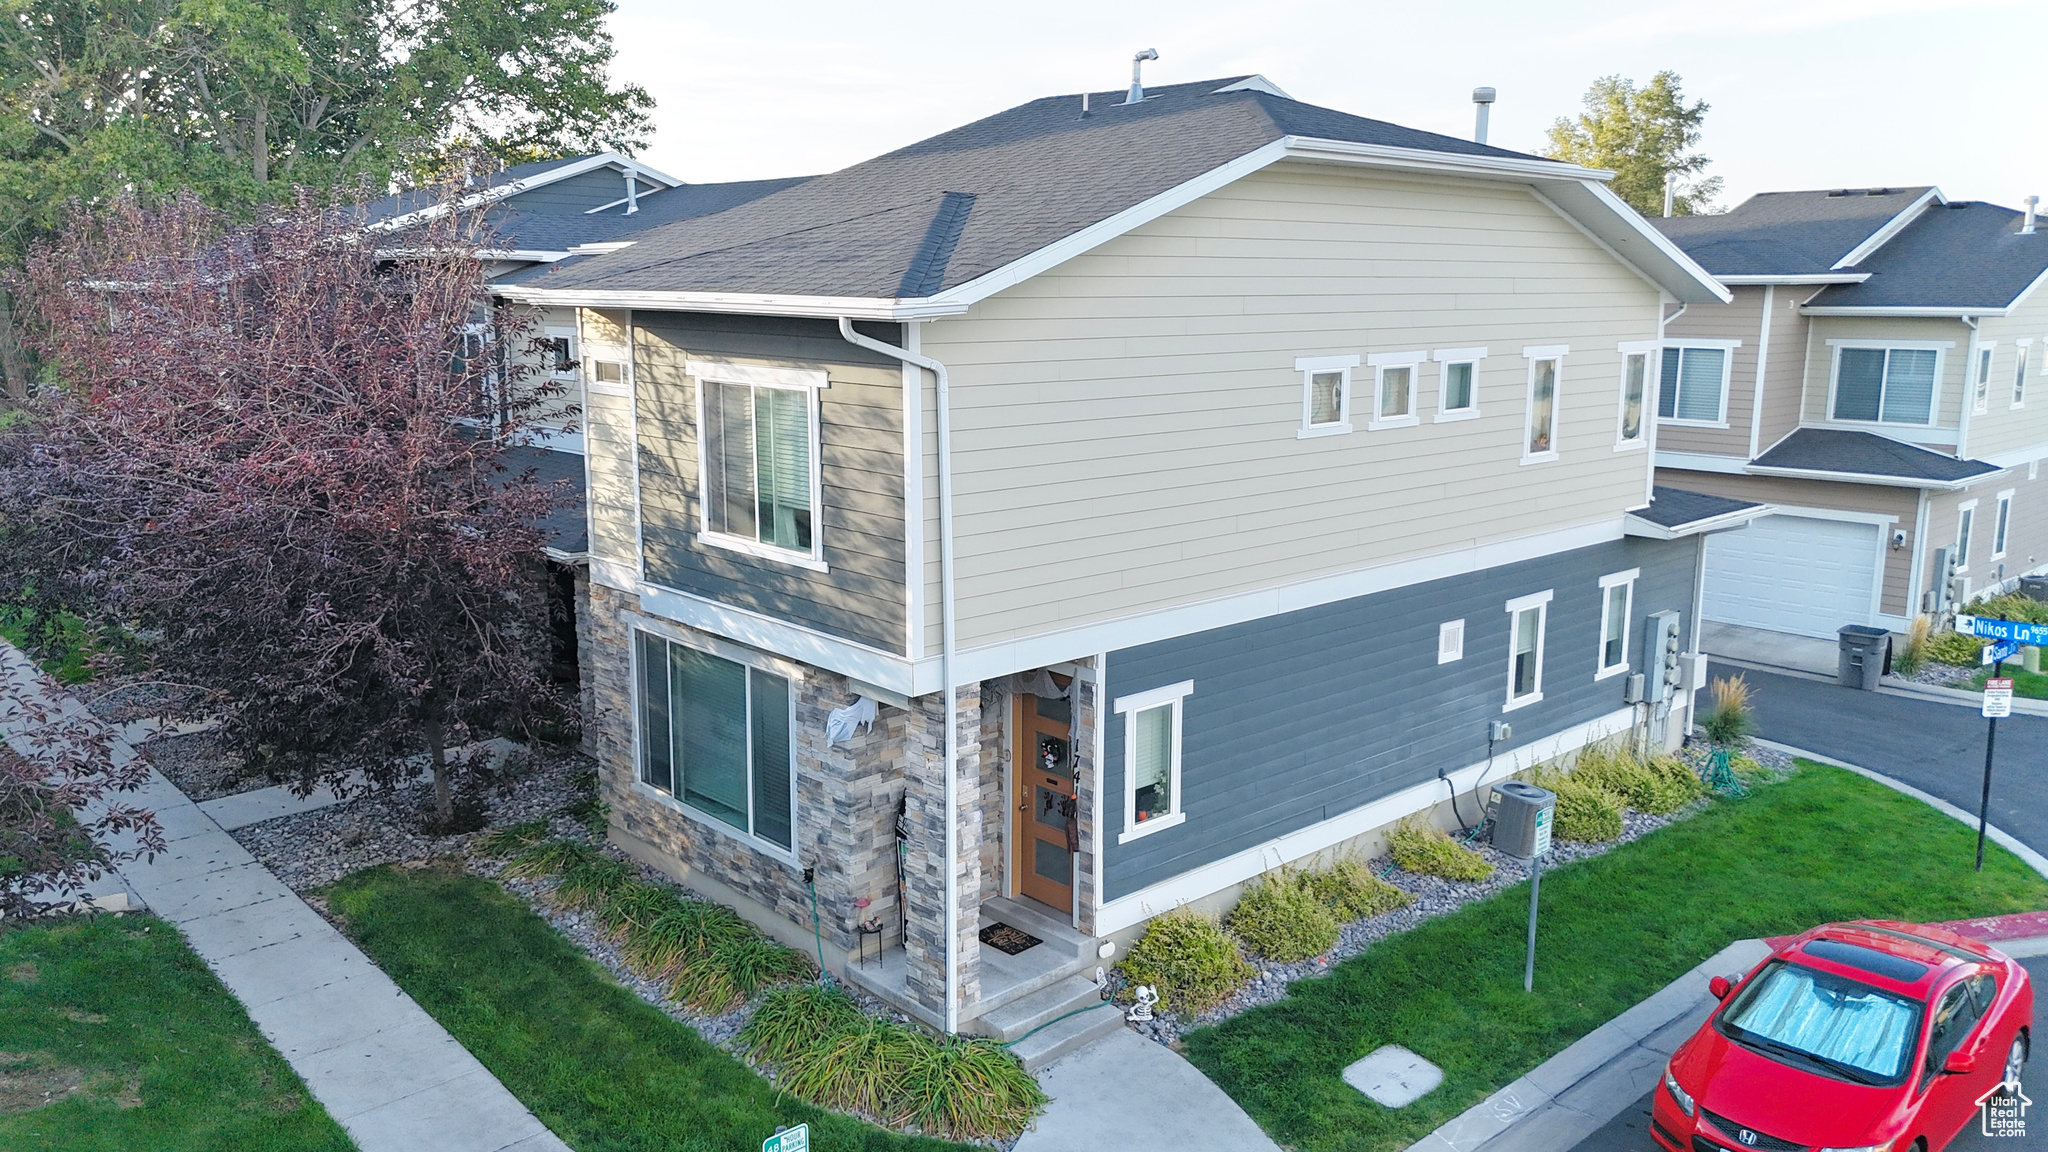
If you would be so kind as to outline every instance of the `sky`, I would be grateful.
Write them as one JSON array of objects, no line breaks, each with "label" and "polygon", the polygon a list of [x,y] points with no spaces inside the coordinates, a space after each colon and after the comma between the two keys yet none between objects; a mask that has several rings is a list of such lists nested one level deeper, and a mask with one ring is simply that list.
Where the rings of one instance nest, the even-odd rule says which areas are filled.
[{"label": "sky", "polygon": [[2025,194],[2048,194],[2048,122],[2031,104],[2048,66],[2048,4],[2040,0],[1639,0],[1631,5],[1500,0],[1441,3],[1284,0],[1246,5],[1191,0],[1071,3],[617,0],[615,79],[642,85],[656,98],[654,139],[640,157],[657,169],[693,183],[828,172],[1040,96],[1125,88],[1134,52],[1155,47],[1161,58],[1144,66],[1147,83],[1164,84],[1259,72],[1296,99],[1458,137],[1472,133],[1472,88],[1496,87],[1490,143],[1538,152],[1554,119],[1575,114],[1590,83],[1612,73],[1643,83],[1661,69],[1680,73],[1686,95],[1710,103],[1699,148],[1725,182],[1724,209],[1758,191],[1934,183],[1953,199],[1982,199],[2017,207]]}]

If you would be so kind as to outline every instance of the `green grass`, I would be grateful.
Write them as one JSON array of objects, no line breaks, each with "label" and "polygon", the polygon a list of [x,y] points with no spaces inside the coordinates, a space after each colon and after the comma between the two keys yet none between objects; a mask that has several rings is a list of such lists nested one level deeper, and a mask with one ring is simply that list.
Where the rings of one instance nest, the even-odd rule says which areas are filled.
[{"label": "green grass", "polygon": [[[1189,1035],[1186,1054],[1282,1143],[1305,1152],[1404,1148],[1737,939],[1795,933],[1820,922],[1861,918],[1944,920],[2048,907],[2048,883],[2004,850],[1988,851],[1984,874],[1973,873],[1974,840],[1970,830],[1916,801],[1846,772],[1804,762],[1796,775],[1602,855],[1544,875],[1535,995],[1521,992],[1528,894],[1523,884],[1375,945],[1323,977],[1296,982],[1288,999]],[[1389,1042],[1402,1045],[1444,1067],[1444,1084],[1410,1107],[1394,1112],[1373,1103],[1339,1079],[1342,1067]]]},{"label": "green grass", "polygon": [[[353,1144],[308,1093],[287,1063],[264,1041],[238,1004],[169,924],[151,917],[78,918],[0,933],[0,1147],[15,1152],[149,1149],[153,1152],[304,1152],[351,1149]],[[63,1099],[28,1111],[9,1111],[53,1088]]]},{"label": "green grass", "polygon": [[[2048,674],[2032,673],[2026,671],[2015,662],[2006,667],[2005,674],[2014,680],[2014,692],[2017,696],[2035,699],[2048,699]],[[1990,669],[1983,669],[1973,675],[1970,682],[1973,688],[1981,690],[1985,681],[1991,674]]]},{"label": "green grass", "polygon": [[780,1125],[811,1124],[814,1148],[871,1152],[952,1149],[959,1145],[900,1135],[784,1096],[757,1074],[614,982],[610,975],[516,899],[489,882],[444,869],[406,870],[382,866],[352,875],[328,890],[328,900],[359,945],[545,1123],[579,1152],[751,1152]]}]

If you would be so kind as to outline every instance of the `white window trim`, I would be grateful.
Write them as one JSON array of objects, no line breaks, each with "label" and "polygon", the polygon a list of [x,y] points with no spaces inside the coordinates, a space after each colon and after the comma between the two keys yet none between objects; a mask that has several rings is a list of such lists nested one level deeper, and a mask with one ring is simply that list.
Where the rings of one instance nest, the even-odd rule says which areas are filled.
[{"label": "white window trim", "polygon": [[[696,443],[698,468],[697,511],[700,528],[695,537],[701,544],[820,573],[831,570],[823,557],[824,521],[822,504],[821,399],[816,393],[830,386],[829,375],[823,370],[787,368],[713,361],[688,360],[684,371],[698,383],[695,392]],[[809,554],[710,529],[708,501],[708,460],[705,430],[705,385],[718,383],[806,392],[810,466],[809,475],[812,522],[812,545]]]},{"label": "white window trim", "polygon": [[2006,489],[1998,492],[1995,497],[1995,507],[1992,548],[1989,559],[1993,561],[2001,560],[2007,555],[2011,523],[2011,508],[2016,489]]},{"label": "white window trim", "polygon": [[2030,482],[2038,479],[2039,473],[2039,460],[2035,459],[2028,462],[2028,479]]},{"label": "white window trim", "polygon": [[[1510,618],[1508,637],[1509,642],[1506,665],[1506,700],[1502,712],[1509,712],[1538,703],[1544,698],[1542,689],[1547,628],[1547,606],[1553,598],[1554,590],[1547,590],[1507,601],[1505,609]],[[1515,622],[1519,613],[1532,609],[1540,611],[1535,656],[1534,690],[1527,695],[1517,698],[1514,693]]]},{"label": "white window trim", "polygon": [[[1621,358],[1618,383],[1615,452],[1647,450],[1652,422],[1657,419],[1657,386],[1660,367],[1658,352],[1661,346],[1658,341],[1628,341],[1617,344],[1617,351]],[[1624,438],[1623,431],[1626,425],[1628,373],[1628,358],[1633,355],[1645,356],[1645,376],[1638,435],[1633,439]]]},{"label": "white window trim", "polygon": [[[779,664],[722,644],[715,648],[665,628],[657,629],[629,620],[629,658],[631,729],[633,768],[631,779],[636,792],[735,842],[793,868],[800,867],[799,848],[801,801],[796,756],[797,747],[796,708],[797,689],[802,677],[793,677]],[[692,807],[671,794],[644,782],[644,742],[641,724],[644,684],[639,663],[639,646],[630,635],[634,631],[645,632],[660,639],[788,680],[792,845],[787,850]],[[748,817],[750,828],[753,823],[754,784],[752,776],[752,685],[749,677],[747,692],[748,768]],[[671,763],[671,784],[679,768]]]},{"label": "white window trim", "polygon": [[[1687,338],[1663,341],[1659,346],[1653,376],[1656,386],[1654,392],[1660,425],[1715,428],[1728,428],[1728,411],[1734,361],[1733,352],[1743,344],[1740,340]],[[1718,414],[1712,421],[1662,416],[1661,411],[1661,392],[1662,350],[1674,348],[1681,351],[1681,372],[1684,348],[1698,348],[1723,351],[1723,374],[1719,390]]]},{"label": "white window trim", "polygon": [[[1560,439],[1563,380],[1562,361],[1569,353],[1569,345],[1559,345],[1526,346],[1521,350],[1526,362],[1525,407],[1524,428],[1520,445],[1522,466],[1559,460],[1558,444]],[[1556,361],[1556,369],[1551,406],[1550,449],[1535,454],[1529,451],[1534,415],[1534,386],[1537,364],[1545,360]]]},{"label": "white window trim", "polygon": [[[1361,363],[1358,355],[1310,357],[1297,358],[1294,363],[1295,371],[1301,375],[1302,395],[1301,424],[1295,436],[1300,439],[1349,433],[1353,432],[1352,382],[1353,370]],[[1335,371],[1341,372],[1339,400],[1341,419],[1335,423],[1311,424],[1313,396],[1313,378],[1316,373]]]},{"label": "white window trim", "polygon": [[1973,404],[1973,415],[1983,415],[1988,411],[1991,380],[1996,364],[1995,350],[1998,341],[1986,340],[1978,343],[1973,350],[1973,362],[1970,366],[1970,379],[1967,383],[1972,390]]},{"label": "white window trim", "polygon": [[[1369,430],[1419,426],[1419,384],[1420,366],[1429,359],[1426,351],[1370,354],[1365,361],[1372,370],[1373,386],[1372,417],[1368,424]],[[1380,409],[1386,369],[1404,367],[1409,368],[1407,415],[1388,418],[1382,417]]]},{"label": "white window trim", "polygon": [[[1826,405],[1826,424],[1845,426],[1852,428],[1888,425],[1899,427],[1932,427],[1936,425],[1940,411],[1947,352],[1955,347],[1954,341],[1909,341],[1874,339],[1827,339],[1826,344],[1830,349],[1831,363]],[[1874,421],[1840,418],[1835,415],[1841,353],[1845,349],[1867,349],[1933,351],[1936,355],[1934,369],[1934,388],[1930,399],[1928,419],[1923,423],[1882,420],[1883,400],[1881,383],[1879,419]]]},{"label": "white window trim", "polygon": [[[1629,672],[1631,668],[1630,641],[1632,629],[1634,587],[1640,576],[1640,568],[1635,568],[1601,577],[1599,581],[1600,596],[1599,605],[1599,642],[1596,651],[1596,682]],[[1616,666],[1602,667],[1607,641],[1607,602],[1611,588],[1624,585],[1627,590],[1622,625],[1621,645],[1622,661]]]},{"label": "white window trim", "polygon": [[562,371],[549,370],[547,374],[553,379],[569,381],[575,380],[580,376],[581,356],[580,342],[576,328],[572,326],[558,326],[550,325],[543,328],[542,334],[545,339],[562,338],[568,340],[568,354],[566,358],[571,367]]},{"label": "white window trim", "polygon": [[1462,661],[1464,653],[1465,619],[1459,619],[1440,624],[1437,656],[1438,665]]},{"label": "white window trim", "polygon": [[[1117,843],[1122,844],[1184,823],[1182,783],[1182,760],[1184,701],[1194,691],[1194,681],[1189,680],[1115,699],[1112,712],[1124,715],[1124,824]],[[1168,815],[1149,819],[1141,823],[1136,820],[1135,801],[1137,714],[1169,703],[1173,707],[1170,768],[1171,811]]]},{"label": "white window trim", "polygon": [[[1482,347],[1439,349],[1432,352],[1430,358],[1439,365],[1439,378],[1437,406],[1432,422],[1474,419],[1480,416],[1479,395],[1480,363],[1488,356],[1488,348]],[[1472,383],[1471,402],[1466,408],[1451,409],[1446,407],[1449,370],[1453,364],[1468,363],[1472,368]]]},{"label": "white window trim", "polygon": [[2032,338],[2021,338],[2014,341],[2017,351],[2017,360],[2013,378],[2014,392],[2009,404],[2009,410],[2019,410],[2024,408],[2025,398],[2025,375],[2031,358],[2033,342]]},{"label": "white window trim", "polygon": [[[1975,530],[1977,526],[1975,522],[1975,513],[1980,500],[1972,499],[1961,503],[1957,506],[1958,516],[1957,535],[1953,543],[1957,560],[1956,573],[1963,573],[1969,570],[1968,546],[1974,543]],[[1963,531],[1963,526],[1967,512],[1970,531],[1967,537]]]},{"label": "white window trim", "polygon": [[[615,346],[594,346],[586,344],[581,348],[586,391],[594,394],[629,398],[633,396],[635,375],[633,361],[625,349]],[[616,383],[600,381],[595,366],[599,362],[615,363],[621,365],[621,381]]]}]

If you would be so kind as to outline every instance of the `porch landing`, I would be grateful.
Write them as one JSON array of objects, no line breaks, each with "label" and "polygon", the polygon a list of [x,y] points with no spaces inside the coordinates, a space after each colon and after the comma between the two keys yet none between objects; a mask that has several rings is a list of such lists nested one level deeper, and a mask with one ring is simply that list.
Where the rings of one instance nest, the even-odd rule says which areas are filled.
[{"label": "porch landing", "polygon": [[[1039,938],[1043,942],[1013,956],[983,944],[979,950],[980,1001],[963,1013],[960,1025],[962,1032],[991,1031],[975,1026],[998,1009],[1085,972],[1092,978],[1095,942],[1076,931],[1051,908],[1023,899],[996,897],[980,905],[981,923],[1003,922]],[[879,962],[871,959],[865,967],[854,961],[845,970],[848,981],[934,1028],[943,1028],[943,1019],[907,993],[907,960],[900,945],[884,952]]]}]

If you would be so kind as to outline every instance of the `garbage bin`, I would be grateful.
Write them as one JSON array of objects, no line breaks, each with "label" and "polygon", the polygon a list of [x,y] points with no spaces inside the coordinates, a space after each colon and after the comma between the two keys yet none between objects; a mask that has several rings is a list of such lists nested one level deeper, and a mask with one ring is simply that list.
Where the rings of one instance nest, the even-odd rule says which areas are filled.
[{"label": "garbage bin", "polygon": [[1843,685],[1864,690],[1877,690],[1889,661],[1890,638],[1887,629],[1862,625],[1847,625],[1838,630],[1838,676]]}]

